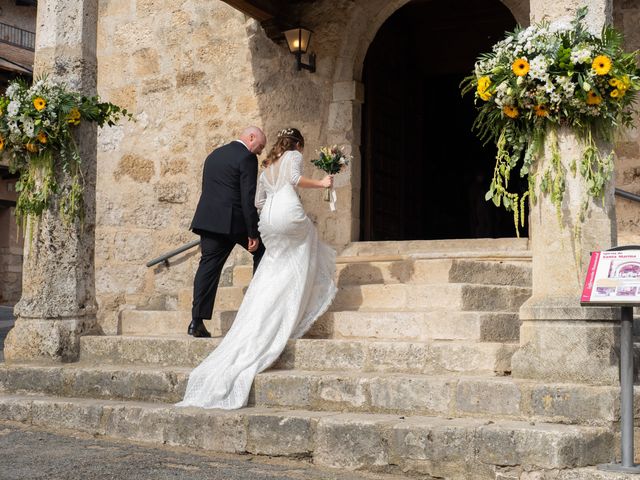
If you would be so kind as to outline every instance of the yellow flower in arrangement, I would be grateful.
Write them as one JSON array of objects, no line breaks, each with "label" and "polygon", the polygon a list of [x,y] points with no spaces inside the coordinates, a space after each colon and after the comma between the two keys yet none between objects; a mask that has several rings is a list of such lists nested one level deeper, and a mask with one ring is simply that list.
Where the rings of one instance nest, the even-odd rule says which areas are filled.
[{"label": "yellow flower in arrangement", "polygon": [[602,97],[601,97],[596,93],[592,90],[588,92],[587,97],[586,103],[589,105],[599,105],[602,101]]},{"label": "yellow flower in arrangement", "polygon": [[41,97],[37,97],[33,100],[33,104],[36,110],[38,111],[42,111],[46,106],[46,101]]},{"label": "yellow flower in arrangement", "polygon": [[617,89],[615,89],[610,92],[610,96],[613,98],[617,98],[621,96],[622,96],[621,91]]},{"label": "yellow flower in arrangement", "polygon": [[549,115],[549,111],[547,106],[543,104],[539,104],[534,107],[534,109],[536,116],[541,117],[548,117]]},{"label": "yellow flower in arrangement", "polygon": [[42,131],[38,133],[37,138],[40,142],[40,143],[45,144],[47,143],[47,138],[46,134]]},{"label": "yellow flower in arrangement", "polygon": [[592,67],[597,75],[606,75],[610,71],[612,63],[610,58],[604,55],[599,55],[593,60]]},{"label": "yellow flower in arrangement", "polygon": [[504,106],[503,108],[503,112],[509,117],[513,119],[513,118],[517,118],[519,114],[517,107],[509,106]]},{"label": "yellow flower in arrangement", "polygon": [[70,110],[70,111],[67,117],[68,124],[69,123],[73,125],[79,125],[81,116],[79,110],[75,107]]},{"label": "yellow flower in arrangement", "polygon": [[484,101],[488,101],[492,94],[488,90],[491,84],[491,79],[487,76],[482,76],[478,81],[477,92],[479,97]]},{"label": "yellow flower in arrangement", "polygon": [[524,76],[529,72],[530,66],[526,59],[523,58],[519,58],[513,62],[512,66],[512,70],[516,76],[520,76],[520,77]]},{"label": "yellow flower in arrangement", "polygon": [[0,150],[1,152],[4,148],[4,138],[2,137],[0,137]]},{"label": "yellow flower in arrangement", "polygon": [[27,143],[25,146],[25,147],[29,152],[34,153],[38,152],[38,147],[36,144],[32,143]]}]

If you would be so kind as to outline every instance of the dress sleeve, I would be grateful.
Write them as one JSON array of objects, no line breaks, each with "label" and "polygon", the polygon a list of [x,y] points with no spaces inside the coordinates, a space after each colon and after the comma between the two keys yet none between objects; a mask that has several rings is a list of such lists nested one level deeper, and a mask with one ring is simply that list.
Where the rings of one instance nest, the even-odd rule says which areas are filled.
[{"label": "dress sleeve", "polygon": [[267,194],[264,186],[264,173],[259,176],[259,177],[255,199],[255,206],[260,212],[265,204]]},{"label": "dress sleeve", "polygon": [[290,183],[296,187],[302,175],[303,167],[303,163],[302,165],[303,158],[301,153],[297,151],[293,151],[291,155],[291,167],[290,171],[291,171]]}]

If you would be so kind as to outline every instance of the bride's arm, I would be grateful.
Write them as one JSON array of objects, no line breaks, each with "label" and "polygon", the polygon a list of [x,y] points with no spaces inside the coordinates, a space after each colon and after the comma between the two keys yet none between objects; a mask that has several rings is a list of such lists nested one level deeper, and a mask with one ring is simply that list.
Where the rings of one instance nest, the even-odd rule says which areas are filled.
[{"label": "bride's arm", "polygon": [[333,180],[333,176],[329,175],[325,176],[322,180],[316,180],[302,176],[302,154],[299,152],[294,152],[292,157],[291,170],[291,183],[296,186],[302,188],[328,188],[332,186]]},{"label": "bride's arm", "polygon": [[266,199],[267,194],[265,189],[263,185],[263,175],[261,174],[258,181],[257,189],[255,199],[255,206],[259,213],[264,206]]},{"label": "bride's arm", "polygon": [[333,181],[333,177],[331,175],[327,175],[321,180],[316,180],[302,176],[301,175],[298,181],[297,186],[303,188],[328,188],[332,186]]}]

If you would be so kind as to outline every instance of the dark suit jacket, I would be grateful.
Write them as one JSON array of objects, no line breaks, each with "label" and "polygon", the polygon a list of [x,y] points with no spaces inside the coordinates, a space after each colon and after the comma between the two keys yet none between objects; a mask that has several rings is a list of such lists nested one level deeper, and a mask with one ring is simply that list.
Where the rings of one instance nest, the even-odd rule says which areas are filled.
[{"label": "dark suit jacket", "polygon": [[198,234],[209,233],[236,234],[246,233],[248,237],[258,238],[258,215],[255,205],[255,196],[258,165],[256,155],[252,153],[240,142],[235,141],[216,149],[206,158],[203,171],[202,191],[190,229]]}]

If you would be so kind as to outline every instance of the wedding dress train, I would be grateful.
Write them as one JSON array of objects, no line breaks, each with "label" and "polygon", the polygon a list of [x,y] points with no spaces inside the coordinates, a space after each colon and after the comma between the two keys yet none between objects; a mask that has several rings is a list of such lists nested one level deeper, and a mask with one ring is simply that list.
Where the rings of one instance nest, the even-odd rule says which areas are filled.
[{"label": "wedding dress train", "polygon": [[316,229],[305,213],[295,188],[302,173],[302,155],[296,151],[287,151],[261,174],[257,188],[256,207],[261,210],[259,229],[266,251],[250,284],[231,328],[215,350],[191,372],[184,399],[178,406],[232,409],[245,407],[255,375],[268,367],[280,356],[289,338],[300,338],[318,317],[328,309],[335,295],[335,251],[320,240]]}]

